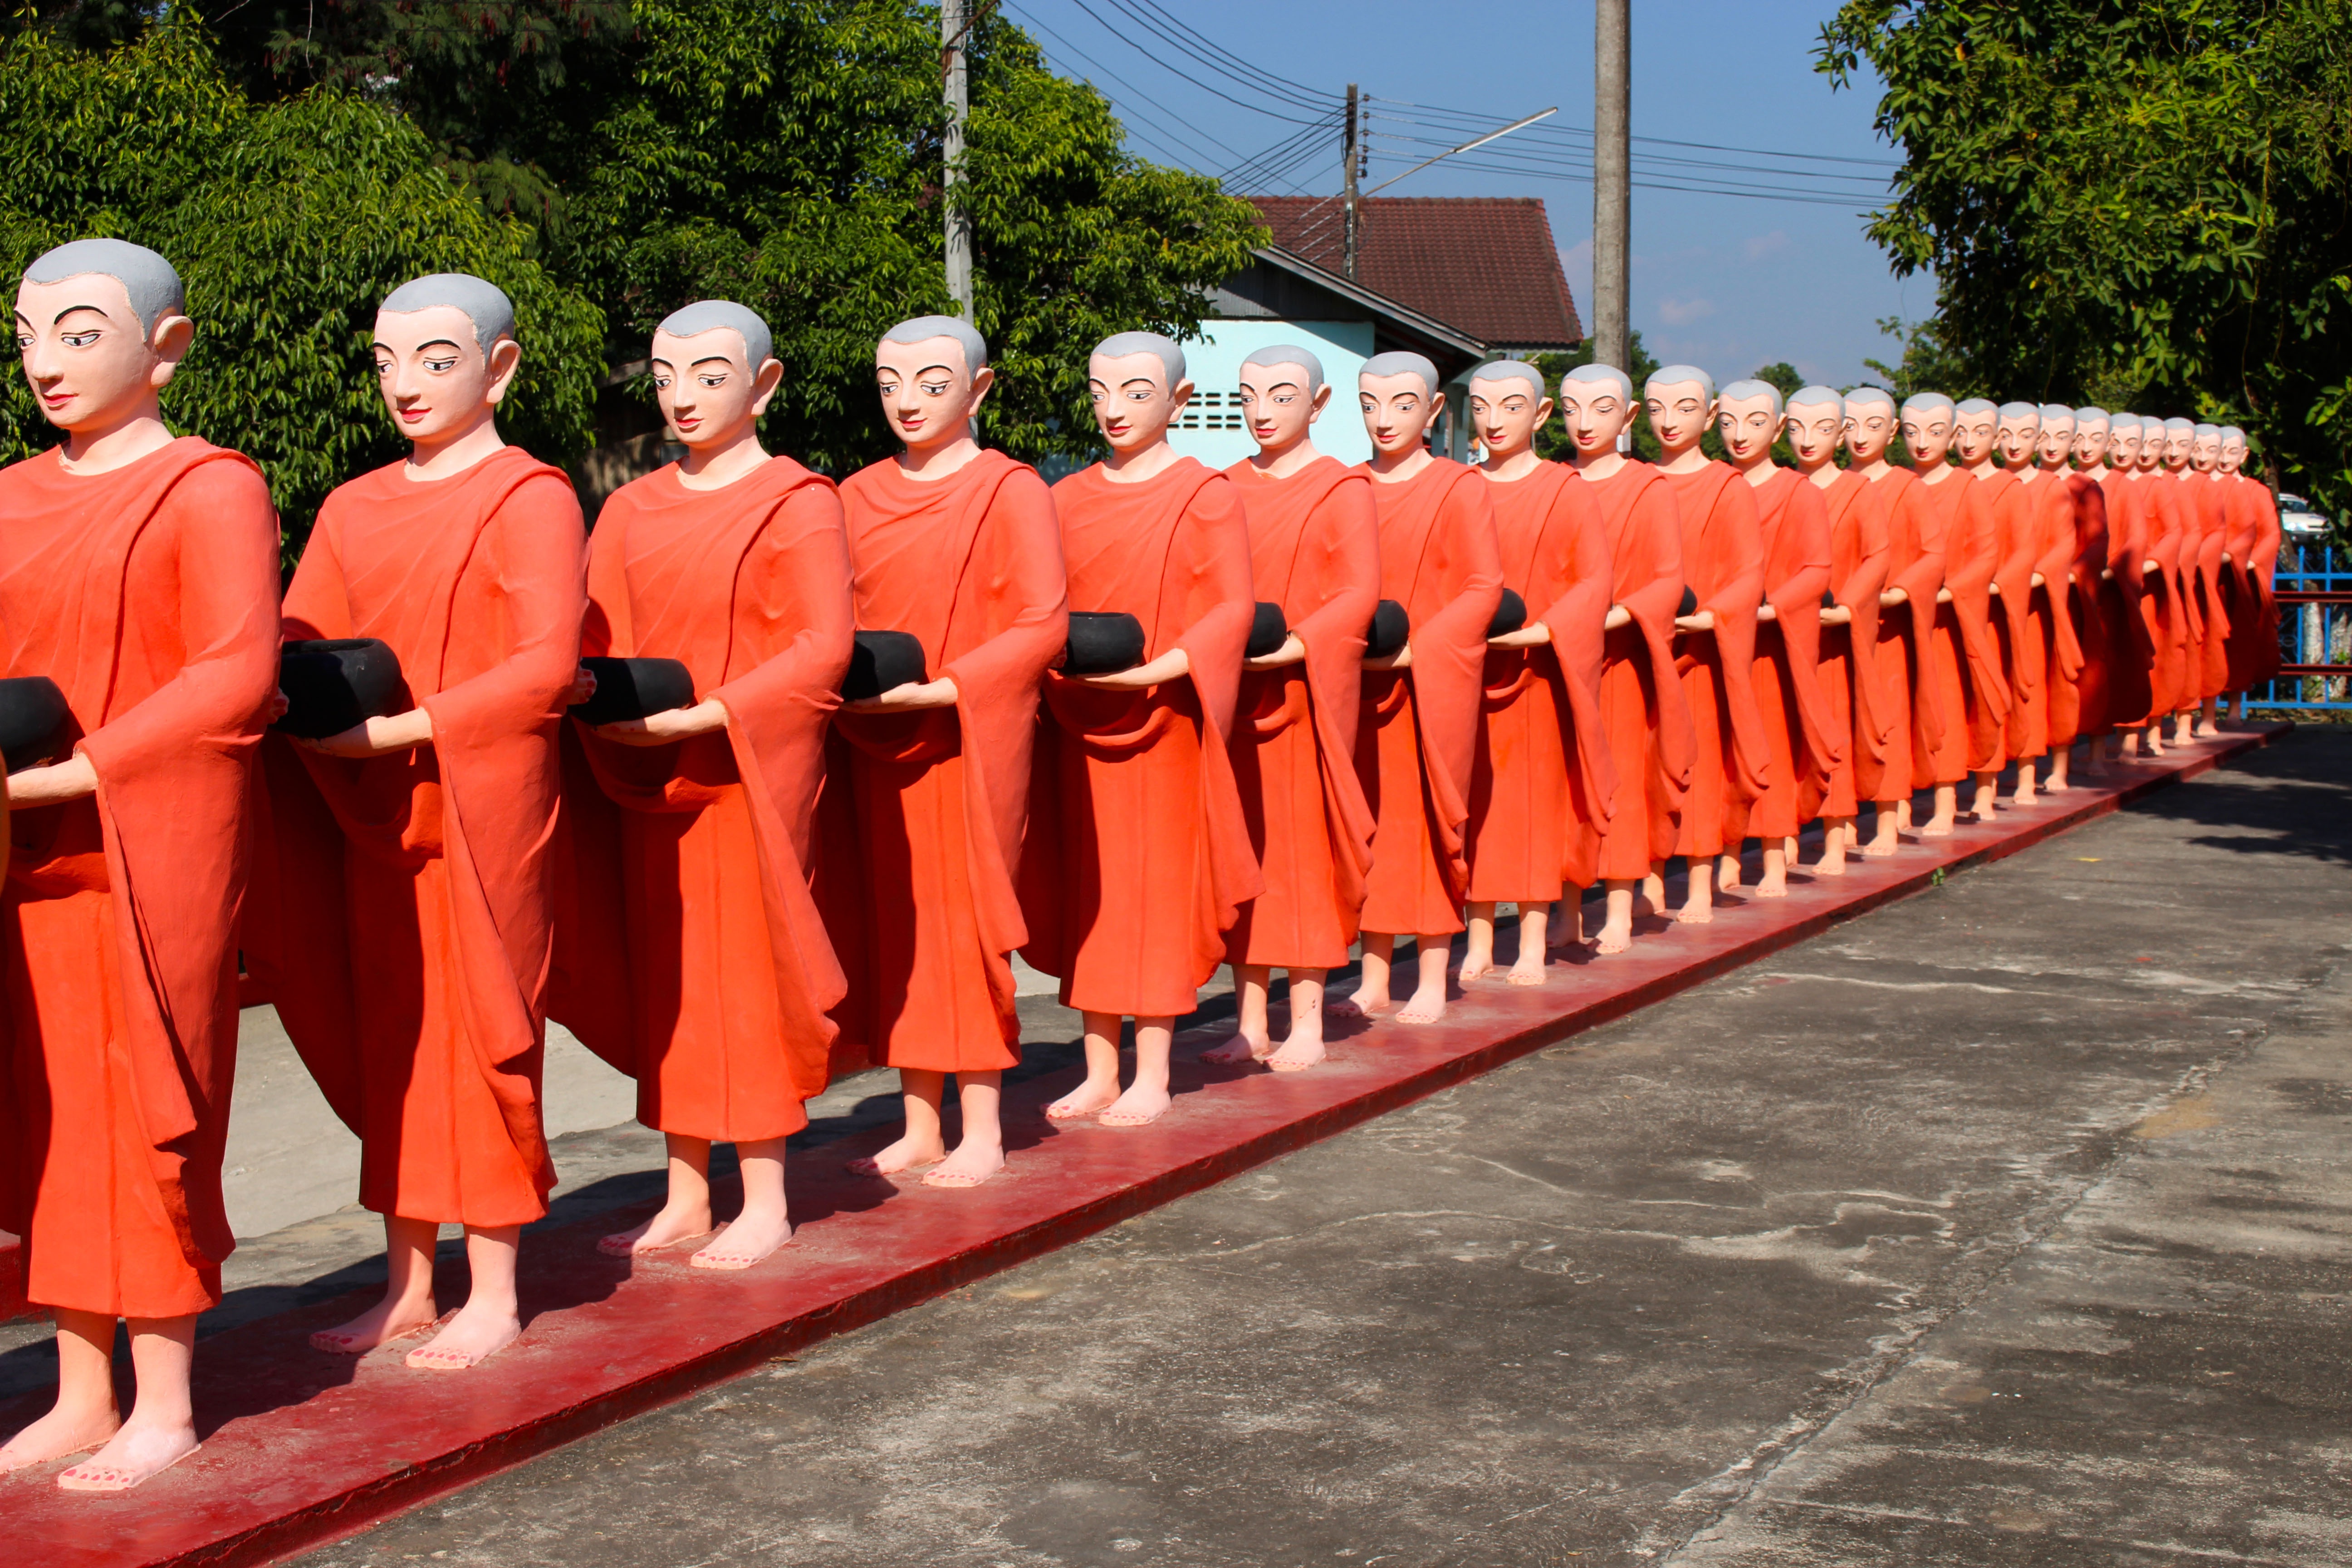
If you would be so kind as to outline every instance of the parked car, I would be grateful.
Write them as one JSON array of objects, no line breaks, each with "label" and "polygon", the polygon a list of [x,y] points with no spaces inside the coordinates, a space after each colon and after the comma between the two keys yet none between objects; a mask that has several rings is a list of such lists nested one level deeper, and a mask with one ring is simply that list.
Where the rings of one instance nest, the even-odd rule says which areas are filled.
[{"label": "parked car", "polygon": [[2279,496],[2280,523],[2284,533],[2294,535],[2324,535],[2329,531],[2329,524],[2325,516],[2311,510],[2309,503],[2303,497],[2283,492]]}]

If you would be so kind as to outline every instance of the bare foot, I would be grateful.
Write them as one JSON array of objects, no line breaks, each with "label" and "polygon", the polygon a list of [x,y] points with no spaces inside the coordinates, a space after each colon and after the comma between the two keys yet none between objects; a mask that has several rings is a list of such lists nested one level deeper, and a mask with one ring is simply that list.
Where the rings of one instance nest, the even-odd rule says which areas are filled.
[{"label": "bare foot", "polygon": [[1267,1060],[1266,1065],[1276,1073],[1303,1071],[1325,1060],[1327,1054],[1325,1043],[1318,1035],[1311,1035],[1294,1029],[1290,1037]]},{"label": "bare foot", "polygon": [[1353,996],[1335,1005],[1335,1011],[1369,1018],[1383,1016],[1394,1011],[1396,1005],[1392,997],[1385,995],[1373,995],[1360,989]]},{"label": "bare foot", "polygon": [[419,1370],[451,1372],[467,1370],[515,1342],[521,1331],[518,1317],[488,1309],[477,1311],[472,1302],[454,1315],[433,1340],[406,1355],[405,1365]]},{"label": "bare foot", "polygon": [[1602,955],[1622,953],[1630,949],[1632,933],[1631,915],[1622,921],[1612,920],[1605,921],[1595,942],[1596,952]]},{"label": "bare foot", "polygon": [[1713,912],[1711,904],[1696,904],[1686,901],[1685,905],[1675,913],[1675,920],[1679,923],[1697,924],[1712,922]]},{"label": "bare foot", "polygon": [[1940,813],[1933,816],[1917,830],[1921,837],[1950,837],[1955,831],[1956,811],[1951,813]]},{"label": "bare foot", "polygon": [[434,1301],[427,1300],[398,1302],[384,1300],[344,1324],[310,1334],[311,1347],[332,1353],[362,1355],[381,1345],[430,1329],[438,1316]]},{"label": "bare foot", "polygon": [[100,1447],[116,1435],[121,1425],[118,1413],[110,1409],[100,1413],[79,1414],[54,1409],[15,1435],[0,1451],[0,1474]]},{"label": "bare foot", "polygon": [[1422,986],[1416,989],[1397,1014],[1397,1022],[1417,1025],[1433,1023],[1441,1019],[1446,1008],[1445,992],[1442,984],[1435,987]]},{"label": "bare foot", "polygon": [[676,1208],[666,1206],[645,1223],[634,1228],[604,1237],[597,1243],[598,1250],[608,1256],[622,1257],[665,1248],[711,1233],[715,1222],[707,1203]]},{"label": "bare foot", "polygon": [[1777,874],[1769,868],[1759,879],[1753,890],[1754,896],[1762,899],[1784,898],[1788,896],[1785,870]]},{"label": "bare foot", "polygon": [[1060,1121],[1075,1120],[1102,1112],[1120,1099],[1118,1083],[1098,1084],[1089,1079],[1048,1106],[1045,1114],[1049,1120]]},{"label": "bare foot", "polygon": [[1581,900],[1574,896],[1575,889],[1571,889],[1569,893],[1552,906],[1546,930],[1547,947],[1557,949],[1580,945],[1584,940],[1582,931]]},{"label": "bare foot", "polygon": [[873,1155],[851,1160],[845,1168],[855,1175],[888,1175],[927,1165],[936,1165],[947,1157],[943,1145],[935,1140],[919,1140],[910,1134],[887,1146]]},{"label": "bare foot", "polygon": [[1132,1128],[1147,1125],[1159,1119],[1170,1107],[1171,1098],[1166,1089],[1148,1089],[1139,1084],[1130,1088],[1099,1116],[1099,1121],[1102,1126]]},{"label": "bare foot", "polygon": [[1715,886],[1721,892],[1738,891],[1743,884],[1744,867],[1737,856],[1727,854],[1718,858]]},{"label": "bare foot", "polygon": [[1505,973],[1506,984],[1515,986],[1538,986],[1545,984],[1544,955],[1540,952],[1530,955],[1522,954]]},{"label": "bare foot", "polygon": [[925,1174],[924,1184],[936,1187],[962,1189],[978,1186],[1002,1169],[1004,1163],[1002,1147],[997,1145],[975,1146],[969,1139],[951,1154]]},{"label": "bare foot", "polygon": [[729,1223],[707,1246],[691,1255],[688,1264],[697,1268],[736,1270],[747,1268],[766,1258],[790,1239],[793,1230],[787,1215],[764,1214],[756,1215],[746,1214]]},{"label": "bare foot", "polygon": [[194,1427],[145,1425],[135,1420],[121,1426],[95,1456],[59,1473],[58,1486],[71,1491],[110,1492],[126,1490],[158,1474],[200,1449]]},{"label": "bare foot", "polygon": [[[1267,1060],[1274,1051],[1270,1037],[1258,1037],[1246,1028],[1238,1029],[1233,1039],[1202,1053],[1200,1060],[1219,1065],[1239,1065]],[[1055,1114],[1049,1107],[1048,1116]]]}]

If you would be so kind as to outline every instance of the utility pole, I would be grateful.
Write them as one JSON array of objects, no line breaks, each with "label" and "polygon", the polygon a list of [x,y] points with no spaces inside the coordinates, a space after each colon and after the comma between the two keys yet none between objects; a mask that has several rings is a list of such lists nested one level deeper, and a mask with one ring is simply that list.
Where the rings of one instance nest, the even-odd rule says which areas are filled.
[{"label": "utility pole", "polygon": [[969,106],[966,37],[974,18],[970,15],[973,0],[941,0],[942,68],[947,115],[943,142],[942,198],[945,235],[944,259],[947,289],[963,320],[973,318],[972,238],[970,218],[958,200],[958,190],[964,178],[962,167]]},{"label": "utility pole", "polygon": [[1629,362],[1630,216],[1630,0],[1596,0],[1596,47],[1592,316],[1595,361],[1632,374]]},{"label": "utility pole", "polygon": [[1343,159],[1343,275],[1352,281],[1357,275],[1360,227],[1358,186],[1360,142],[1360,97],[1358,84],[1350,83],[1347,87]]}]

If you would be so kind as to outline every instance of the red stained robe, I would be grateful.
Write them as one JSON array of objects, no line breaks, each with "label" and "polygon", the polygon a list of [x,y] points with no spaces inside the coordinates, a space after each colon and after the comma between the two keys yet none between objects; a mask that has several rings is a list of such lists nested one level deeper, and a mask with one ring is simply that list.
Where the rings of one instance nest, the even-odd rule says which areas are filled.
[{"label": "red stained robe", "polygon": [[0,636],[9,677],[48,676],[70,706],[58,758],[79,750],[100,780],[95,796],[13,813],[5,900],[5,1082],[0,1085],[0,1225],[26,1238],[26,1297],[41,1305],[142,1319],[192,1315],[219,1301],[221,1262],[234,1247],[219,1184],[237,1039],[236,912],[246,879],[251,766],[276,672],[277,521],[259,469],[241,456],[187,437],[107,474],[71,476],[55,449],[0,470]]},{"label": "red stained robe", "polygon": [[2273,595],[2273,576],[2283,541],[2275,500],[2267,484],[2242,472],[2228,480],[2228,504],[2232,521],[2230,534],[2231,630],[2229,645],[2229,689],[2242,692],[2271,679],[2281,663],[2278,608]]},{"label": "red stained robe", "polygon": [[2144,600],[2152,577],[2142,571],[2147,546],[2147,492],[2123,471],[2107,468],[2095,479],[2105,499],[2108,532],[2107,574],[2102,577],[2100,610],[2107,634],[2107,725],[2129,730],[2147,723],[2152,709],[2156,649],[2154,620]]},{"label": "red stained robe", "polygon": [[2003,500],[2004,551],[1996,579],[2000,591],[1993,621],[2009,700],[2000,751],[2004,761],[2039,758],[2048,750],[2052,626],[2044,591],[2033,585],[2033,577],[2052,551],[2056,529],[2063,527],[2072,547],[2071,505],[2034,468],[2003,470],[2011,482]]},{"label": "red stained robe", "polygon": [[1355,760],[1377,823],[1361,928],[1376,932],[1439,935],[1463,930],[1460,907],[1468,895],[1466,826],[1486,647],[1486,639],[1504,584],[1487,481],[1465,465],[1436,457],[1408,480],[1371,483],[1379,515],[1382,596],[1403,605],[1411,622],[1409,668],[1366,672]]},{"label": "red stained robe", "polygon": [[1885,584],[1890,552],[1883,505],[1864,505],[1874,489],[1870,481],[1849,470],[1821,491],[1830,536],[1832,594],[1852,616],[1848,624],[1822,626],[1817,664],[1819,688],[1826,703],[1831,731],[1846,744],[1830,769],[1820,810],[1827,816],[1843,818],[1854,816],[1861,800],[1872,798],[1861,784],[1882,777],[1891,735],[1886,727],[1888,702],[1880,689],[1873,658],[1878,642],[1879,595]]},{"label": "red stained robe", "polygon": [[1071,604],[1085,612],[1133,614],[1144,627],[1147,661],[1180,647],[1187,652],[1190,675],[1141,689],[1101,690],[1052,672],[1044,682],[1048,715],[1040,726],[1020,885],[1029,939],[1023,954],[1040,971],[1061,978],[1061,1003],[1082,1011],[1145,1017],[1187,1015],[1224,957],[1224,933],[1263,886],[1228,752],[1241,671],[1255,610],[1248,526],[1234,484],[1188,457],[1140,483],[1116,483],[1096,464],[1053,487]]},{"label": "red stained robe", "polygon": [[[2063,507],[2053,509],[2051,549],[2041,568],[2046,581],[2036,608],[2051,619],[2048,743],[2061,752],[2077,740],[2098,733],[2105,724],[2109,653],[2108,636],[2102,613],[2101,575],[2108,554],[2105,492],[2089,476],[2060,470],[2035,482],[2056,482],[2065,497]],[[2071,666],[2064,644],[2072,640]]]},{"label": "red stained robe", "polygon": [[1613,580],[1613,605],[1628,609],[1631,624],[1606,631],[1598,709],[1618,785],[1600,844],[1598,874],[1603,880],[1633,881],[1674,853],[1693,770],[1694,728],[1673,652],[1674,623],[1685,585],[1680,521],[1673,487],[1654,466],[1629,458],[1606,479],[1580,480],[1591,486],[1601,509]]},{"label": "red stained robe", "polygon": [[247,960],[329,1102],[363,1141],[360,1202],[379,1214],[489,1227],[540,1217],[553,1180],[539,1105],[558,815],[560,706],[576,674],[585,595],[582,515],[568,479],[518,448],[505,447],[449,479],[421,483],[396,463],[344,484],[328,497],[285,600],[289,638],[378,637],[398,657],[408,700],[430,713],[434,744],[363,761],[319,755],[273,736],[266,748],[271,811],[270,897],[248,935]]},{"label": "red stained robe", "polygon": [[1713,612],[1714,630],[1676,634],[1676,666],[1692,717],[1695,762],[1674,853],[1712,857],[1726,848],[1725,824],[1731,814],[1762,797],[1770,781],[1769,746],[1752,683],[1758,607],[1763,595],[1765,559],[1754,491],[1727,463],[1711,462],[1691,472],[1664,474],[1675,491],[1682,534],[1684,577],[1697,599],[1696,613]]},{"label": "red stained robe", "polygon": [[1882,521],[1888,542],[1885,591],[1904,590],[1906,602],[1879,609],[1872,657],[1873,696],[1880,702],[1879,727],[1885,739],[1881,756],[1860,766],[1855,785],[1862,798],[1883,802],[1906,800],[1932,781],[1932,758],[1941,745],[1946,721],[1932,654],[1936,599],[1943,580],[1949,509],[1907,468],[1891,468],[1873,480],[1859,507],[1871,508]]},{"label": "red stained robe", "polygon": [[1923,648],[1939,721],[1938,742],[1915,759],[1914,788],[1951,784],[1967,775],[1971,753],[1990,732],[1996,734],[2006,705],[1989,706],[2000,689],[1984,683],[1980,674],[1988,668],[1998,682],[1998,655],[1990,629],[1990,584],[1998,563],[2000,535],[1994,494],[1978,495],[1979,483],[1962,468],[1947,468],[1948,477],[1932,485],[1922,479],[1912,493],[1923,538],[1933,526],[1940,565],[1938,583],[1953,598],[1937,603]]},{"label": "red stained robe", "polygon": [[2150,721],[2195,704],[2196,668],[2190,652],[2201,641],[2201,623],[2193,595],[2194,546],[2179,489],[2166,475],[2143,471],[2126,481],[2135,491],[2147,523],[2145,559],[2156,561],[2158,571],[2145,574],[2142,607],[2149,624],[2152,651]]},{"label": "red stained robe", "polygon": [[1752,486],[1763,546],[1765,601],[1774,607],[1774,619],[1757,623],[1751,682],[1770,757],[1766,789],[1750,808],[1728,810],[1723,836],[1734,847],[1750,833],[1769,841],[1796,836],[1801,826],[1822,814],[1834,771],[1846,766],[1850,741],[1822,689],[1820,667],[1822,595],[1833,580],[1831,529],[1824,492],[1794,468],[1776,468],[1763,486]]},{"label": "red stained robe", "polygon": [[1344,964],[1357,935],[1370,867],[1374,819],[1354,765],[1365,633],[1381,589],[1378,516],[1368,476],[1332,458],[1322,457],[1293,475],[1269,479],[1245,459],[1225,470],[1243,500],[1251,543],[1251,571],[1255,596],[1282,606],[1288,629],[1306,644],[1306,658],[1293,665],[1241,674],[1232,761],[1254,856],[1261,862],[1265,889],[1240,910],[1227,938],[1227,958],[1234,963],[1322,970]]},{"label": "red stained robe", "polygon": [[852,600],[843,510],[832,483],[781,456],[720,489],[688,489],[674,465],[625,485],[604,503],[590,544],[584,655],[679,659],[694,677],[696,699],[725,705],[728,728],[656,748],[620,745],[573,721],[564,727],[565,824],[571,847],[562,874],[551,1016],[638,1082],[638,1120],[663,1131],[716,1142],[773,1140],[806,1126],[803,1102],[825,1089],[835,1027],[827,1015],[846,984],[809,890],[813,816],[823,775],[826,730],[851,648]]},{"label": "red stained robe", "polygon": [[[2191,654],[2197,694],[2200,700],[2215,698],[2229,689],[2227,642],[2231,627],[2224,588],[2222,557],[2229,549],[2230,522],[2224,488],[2216,476],[2184,468],[2177,476],[2185,517],[2195,520],[2195,537],[2193,593],[2197,595],[2202,637]],[[2184,578],[2191,558],[2184,556]]]},{"label": "red stained robe", "polygon": [[1566,886],[1585,887],[1596,880],[1601,831],[1619,784],[1598,708],[1606,616],[1613,585],[1601,509],[1569,465],[1547,462],[1519,480],[1489,483],[1506,585],[1519,594],[1528,606],[1528,624],[1548,626],[1552,640],[1529,647],[1487,649],[1484,704],[1470,797],[1471,901],[1552,902]]},{"label": "red stained robe", "polygon": [[1017,1064],[1020,1028],[1008,956],[1028,940],[1017,894],[1041,680],[1066,646],[1066,603],[1060,533],[1049,490],[1032,468],[992,449],[950,476],[929,482],[908,478],[895,458],[870,465],[842,484],[859,627],[910,632],[921,640],[929,679],[952,678],[959,692],[952,708],[836,714],[821,825],[819,900],[848,981],[835,1049],[836,1072],[871,1064],[943,1071],[999,1069]]}]

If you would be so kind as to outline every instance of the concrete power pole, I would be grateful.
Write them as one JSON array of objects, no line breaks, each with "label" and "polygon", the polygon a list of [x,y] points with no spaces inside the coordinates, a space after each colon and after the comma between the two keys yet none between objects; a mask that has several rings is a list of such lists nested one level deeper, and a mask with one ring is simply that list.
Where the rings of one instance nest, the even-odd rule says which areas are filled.
[{"label": "concrete power pole", "polygon": [[1360,140],[1360,94],[1358,85],[1351,83],[1347,88],[1343,157],[1343,274],[1352,281],[1357,275],[1360,226],[1358,188]]},{"label": "concrete power pole", "polygon": [[966,37],[971,23],[970,0],[941,0],[942,66],[947,119],[943,140],[942,200],[945,233],[944,259],[947,289],[963,320],[973,318],[972,238],[970,218],[958,200],[958,187],[962,184],[966,123],[969,111]]},{"label": "concrete power pole", "polygon": [[1596,0],[1596,49],[1592,318],[1595,361],[1631,373],[1629,307],[1630,269],[1630,0]]}]

